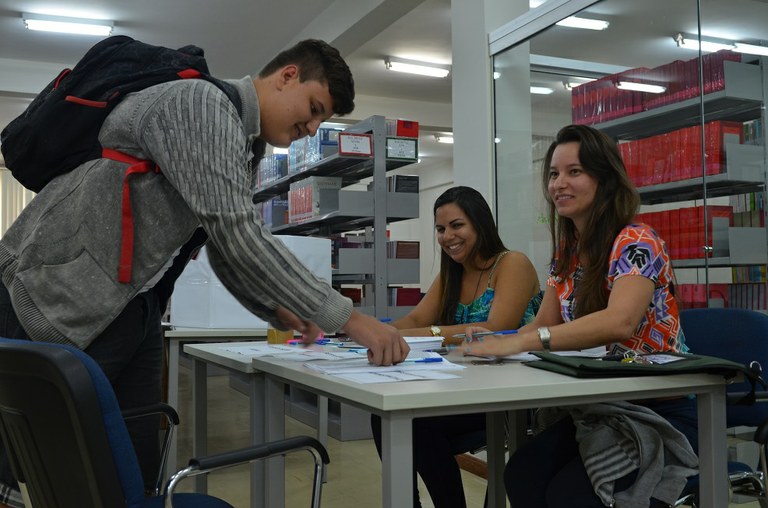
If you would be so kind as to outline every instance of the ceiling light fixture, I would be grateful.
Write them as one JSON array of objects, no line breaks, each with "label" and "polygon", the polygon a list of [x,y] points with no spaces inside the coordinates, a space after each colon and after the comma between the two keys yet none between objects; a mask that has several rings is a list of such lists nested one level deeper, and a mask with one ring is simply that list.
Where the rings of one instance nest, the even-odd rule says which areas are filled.
[{"label": "ceiling light fixture", "polygon": [[426,76],[444,78],[450,73],[450,65],[444,65],[392,57],[387,57],[385,60],[385,67],[389,70]]},{"label": "ceiling light fixture", "polygon": [[564,19],[556,23],[556,25],[560,26],[593,30],[606,30],[610,24],[609,21],[573,16]]},{"label": "ceiling light fixture", "polygon": [[595,81],[596,78],[574,78],[563,81],[563,85],[566,90],[571,90],[574,88],[589,82]]},{"label": "ceiling light fixture", "polygon": [[734,45],[733,51],[763,56],[768,56],[768,47],[736,42]]},{"label": "ceiling light fixture", "polygon": [[618,89],[651,93],[657,94],[662,93],[666,91],[666,87],[659,85],[655,85],[646,83],[642,83],[626,81],[620,81],[616,86]]},{"label": "ceiling light fixture", "polygon": [[34,30],[85,35],[106,36],[110,35],[113,29],[114,23],[111,21],[51,16],[38,14],[30,14],[26,13],[21,16],[27,29]]},{"label": "ceiling light fixture", "polygon": [[709,39],[702,38],[700,44],[698,37],[679,33],[674,37],[673,37],[678,47],[698,51],[700,47],[702,52],[714,52],[722,50],[734,50],[734,43],[729,41]]},{"label": "ceiling light fixture", "polygon": [[530,89],[530,93],[532,94],[543,95],[548,95],[553,93],[554,89],[548,87],[540,86],[531,86]]},{"label": "ceiling light fixture", "polygon": [[452,136],[448,135],[435,134],[435,140],[439,143],[449,144],[453,144],[454,143],[454,139]]}]

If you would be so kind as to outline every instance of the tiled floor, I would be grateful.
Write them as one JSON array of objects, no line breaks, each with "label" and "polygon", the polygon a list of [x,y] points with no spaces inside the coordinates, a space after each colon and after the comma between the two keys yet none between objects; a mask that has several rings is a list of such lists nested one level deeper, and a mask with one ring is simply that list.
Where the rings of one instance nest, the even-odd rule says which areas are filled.
[{"label": "tiled floor", "polygon": [[[372,440],[341,442],[329,437],[328,448],[331,459],[327,483],[323,486],[322,505],[331,508],[373,508],[381,506],[380,463]],[[229,387],[227,376],[212,376],[209,380],[209,452],[214,453],[248,445],[248,401],[246,396]],[[309,506],[312,480],[312,461],[309,455],[301,452],[289,455],[286,460],[286,508],[296,508]],[[214,473],[209,479],[209,492],[224,499],[237,508],[249,506],[248,467],[239,467]],[[182,424],[179,430],[179,464],[184,463],[191,455],[191,440],[189,426],[183,424],[186,416],[190,414],[189,402],[191,398],[188,369],[181,368],[182,374],[179,411],[182,419]],[[468,473],[463,473],[468,508],[482,508],[485,491],[485,481]],[[285,434],[289,436],[301,434],[315,435],[315,430],[289,418]],[[742,504],[731,504],[730,508],[758,508],[757,502]],[[433,508],[428,496],[422,493],[423,508]],[[191,485],[182,486],[182,491]]]}]

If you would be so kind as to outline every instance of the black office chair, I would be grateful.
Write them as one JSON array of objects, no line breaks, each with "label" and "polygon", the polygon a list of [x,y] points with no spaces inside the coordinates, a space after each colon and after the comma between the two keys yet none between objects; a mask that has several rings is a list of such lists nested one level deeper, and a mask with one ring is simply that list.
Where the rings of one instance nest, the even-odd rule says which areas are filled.
[{"label": "black office chair", "polygon": [[[768,367],[768,315],[750,310],[730,308],[708,308],[704,309],[688,309],[681,312],[681,321],[686,340],[692,353],[723,358],[750,366],[754,370]],[[747,380],[727,386],[727,410],[726,423],[728,427],[745,426],[757,428],[753,438],[759,446],[759,463],[750,465],[732,461],[728,463],[729,481],[733,493],[757,499],[761,508],[768,508],[768,497],[766,493],[766,480],[768,473],[766,466],[766,444],[768,440],[768,403],[739,404],[751,390],[751,386]],[[698,505],[698,477],[692,477],[689,481],[681,498],[674,506],[690,504]],[[766,399],[766,392],[757,392],[757,399]]]},{"label": "black office chair", "polygon": [[0,338],[0,433],[15,476],[27,501],[35,508],[73,507],[84,508],[136,508],[159,507],[232,508],[229,503],[211,496],[193,493],[172,493],[180,480],[216,470],[300,450],[309,450],[315,461],[312,507],[319,507],[324,467],[330,462],[326,449],[313,438],[301,436],[206,457],[192,458],[185,469],[173,475],[158,496],[146,497],[140,468],[113,390],[102,370],[90,357],[78,349],[61,345]]}]

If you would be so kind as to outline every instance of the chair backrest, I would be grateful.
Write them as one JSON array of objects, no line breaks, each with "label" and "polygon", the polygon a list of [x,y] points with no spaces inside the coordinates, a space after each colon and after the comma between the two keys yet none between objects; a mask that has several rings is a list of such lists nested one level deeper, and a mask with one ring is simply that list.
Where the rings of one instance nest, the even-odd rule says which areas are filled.
[{"label": "chair backrest", "polygon": [[112,388],[99,366],[85,353],[69,346],[0,338],[0,431],[15,477],[26,485],[33,507],[40,508],[76,506],[80,508],[105,507],[115,508],[139,504],[143,498],[143,483],[139,465]]},{"label": "chair backrest", "polygon": [[[692,353],[723,358],[747,365],[753,361],[759,362],[763,369],[768,369],[768,315],[753,310],[730,308],[702,308],[700,309],[686,309],[681,312],[681,322],[686,341]],[[757,426],[768,418],[768,403],[759,403],[752,406],[729,405],[727,411],[727,425],[731,427],[740,425]],[[731,392],[748,392],[752,386],[746,381],[728,385],[727,390]]]}]

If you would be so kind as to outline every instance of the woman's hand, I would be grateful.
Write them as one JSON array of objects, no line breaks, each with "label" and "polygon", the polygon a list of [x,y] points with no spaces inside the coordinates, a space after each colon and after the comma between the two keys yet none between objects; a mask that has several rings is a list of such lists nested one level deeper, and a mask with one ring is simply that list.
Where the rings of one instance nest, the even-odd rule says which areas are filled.
[{"label": "woman's hand", "polygon": [[459,346],[459,350],[466,354],[481,356],[493,356],[502,357],[517,354],[523,351],[522,344],[519,334],[509,335],[487,335],[479,337],[474,337],[475,333],[487,332],[491,330],[477,326],[467,327],[465,332],[466,338],[464,342]]}]

